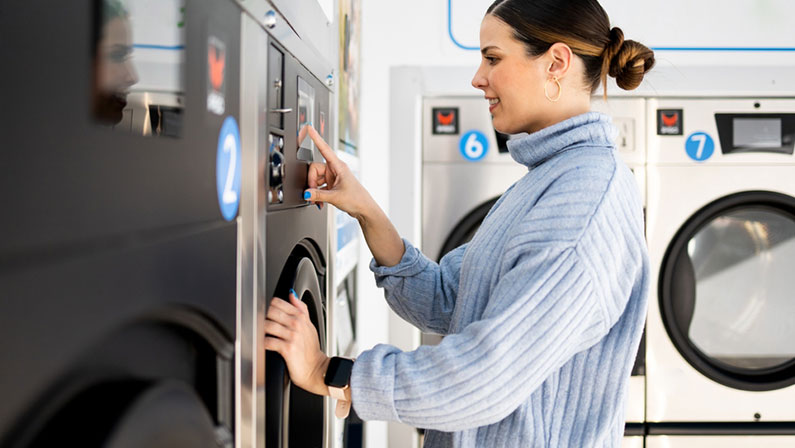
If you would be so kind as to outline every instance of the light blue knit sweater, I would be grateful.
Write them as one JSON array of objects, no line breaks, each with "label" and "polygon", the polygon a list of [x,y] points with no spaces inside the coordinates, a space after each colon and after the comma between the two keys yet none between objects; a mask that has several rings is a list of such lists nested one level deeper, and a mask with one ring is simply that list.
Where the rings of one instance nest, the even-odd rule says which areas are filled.
[{"label": "light blue knit sweater", "polygon": [[384,344],[362,353],[355,362],[351,380],[353,407],[362,419],[395,420],[426,430],[425,447],[619,447],[623,433],[625,396],[628,381],[643,328],[647,299],[649,268],[643,229],[642,205],[632,172],[621,161],[614,145],[615,130],[607,116],[588,112],[508,143],[512,158],[531,169],[498,200],[470,243],[450,252],[436,265],[405,240],[405,256],[396,267],[384,267],[371,263],[378,285],[384,288],[388,304],[402,317],[423,330],[447,335],[438,346],[423,346],[409,353]]}]

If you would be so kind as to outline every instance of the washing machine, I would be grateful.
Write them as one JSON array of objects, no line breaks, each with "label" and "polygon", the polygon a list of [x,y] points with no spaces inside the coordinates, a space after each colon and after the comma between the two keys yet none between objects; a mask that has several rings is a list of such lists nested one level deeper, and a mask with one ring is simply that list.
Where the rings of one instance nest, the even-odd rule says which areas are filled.
[{"label": "washing machine", "polygon": [[[298,139],[300,124],[313,122],[328,141],[331,132],[324,123],[333,119],[331,79],[335,56],[318,58],[318,34],[337,35],[315,1],[304,1],[306,20],[290,24],[270,1],[192,0],[83,0],[63,5],[40,1],[4,3],[0,17],[0,57],[9,62],[0,75],[8,89],[0,122],[4,143],[0,156],[2,204],[15,212],[0,219],[0,335],[0,393],[0,445],[9,447],[68,446],[237,447],[327,446],[331,402],[291,386],[282,359],[261,349],[262,325],[271,296],[285,297],[292,287],[307,304],[323,348],[333,327],[327,314],[328,213],[303,203],[308,163],[319,159],[312,144]],[[301,37],[295,31],[307,27],[314,31]],[[320,16],[321,27],[305,23]]]},{"label": "washing machine", "polygon": [[[482,97],[464,96],[432,96],[423,100],[422,168],[422,251],[437,262],[448,252],[470,240],[491,208],[503,192],[528,172],[527,168],[511,159],[506,142],[512,137],[496,132],[491,123],[491,117]],[[645,199],[645,154],[646,106],[643,98],[610,98],[607,102],[594,97],[592,109],[610,115],[619,131],[616,144],[622,158],[635,175],[641,195]],[[645,379],[644,344],[641,343],[629,386],[626,413],[625,446],[642,446],[645,427]],[[422,344],[435,344],[441,339],[438,335],[422,334]]]},{"label": "washing machine", "polygon": [[[240,177],[234,167],[217,176],[219,136],[223,136],[226,160],[241,149],[236,131],[240,119],[239,50],[240,11],[234,3],[217,1],[109,2],[85,0],[67,2],[33,1],[3,2],[0,20],[3,98],[0,126],[3,142],[0,154],[0,198],[4,211],[0,220],[0,365],[0,445],[6,447],[73,446],[232,447],[237,426],[235,408],[238,225],[236,220]],[[225,106],[221,115],[207,109],[208,43],[226,50],[215,54],[227,63],[218,76]],[[218,179],[226,195],[219,198]]]},{"label": "washing machine", "polygon": [[[314,49],[310,41],[288,38],[293,28],[287,9],[284,17],[267,2],[245,4],[242,19],[243,52],[244,56],[242,80],[245,92],[243,108],[246,119],[246,141],[256,156],[248,168],[253,180],[249,186],[257,192],[248,196],[253,213],[246,228],[253,236],[252,252],[242,256],[256,259],[252,273],[256,291],[251,316],[256,316],[253,322],[247,319],[251,334],[259,335],[272,297],[287,298],[291,288],[308,307],[311,320],[317,330],[321,348],[329,355],[334,355],[329,339],[333,332],[333,307],[329,302],[329,218],[328,207],[321,210],[303,200],[309,164],[323,160],[312,141],[301,129],[308,124],[313,124],[326,141],[331,141],[331,125],[335,115],[332,106],[333,92],[327,79],[331,67],[316,66],[317,61],[331,63],[331,58],[306,61],[301,56]],[[304,391],[291,383],[284,361],[278,353],[263,350],[258,339],[252,346],[257,351],[251,355],[255,379],[251,393],[250,413],[253,417],[254,446],[277,447],[299,446],[321,448],[329,445],[331,421],[330,400]],[[313,8],[320,9],[315,2],[303,2],[307,8],[307,18],[313,17]]]},{"label": "washing machine", "polygon": [[647,235],[651,259],[652,284],[646,334],[646,355],[648,447],[725,446],[794,446],[795,438],[795,303],[792,299],[791,267],[795,262],[795,99],[763,97],[757,98],[649,98],[647,105],[648,148]]}]

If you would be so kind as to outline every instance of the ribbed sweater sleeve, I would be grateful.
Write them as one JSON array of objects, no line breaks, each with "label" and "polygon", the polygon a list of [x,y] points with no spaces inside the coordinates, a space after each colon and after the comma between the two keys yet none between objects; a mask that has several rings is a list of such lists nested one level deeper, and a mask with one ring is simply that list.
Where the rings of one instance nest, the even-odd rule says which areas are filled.
[{"label": "ribbed sweater sleeve", "polygon": [[[528,253],[500,280],[492,296],[499,298],[484,318],[468,326],[460,333],[447,336],[438,346],[424,346],[413,352],[401,352],[393,347],[382,345],[363,353],[355,363],[352,387],[354,408],[363,419],[398,420],[414,426],[445,431],[453,431],[486,425],[502,420],[527,399],[546,377],[577,353],[599,340],[607,331],[599,300],[595,295],[592,282],[573,248],[554,247]],[[383,381],[372,382],[373,375]]]},{"label": "ribbed sweater sleeve", "polygon": [[386,299],[390,307],[402,318],[424,331],[442,334],[447,333],[458,290],[461,261],[467,245],[461,246],[446,254],[438,264],[427,258],[408,241],[404,239],[405,252],[400,262],[396,266],[386,267],[378,265],[373,258],[369,268],[374,272],[377,286],[384,289]]},{"label": "ribbed sweater sleeve", "polygon": [[397,420],[414,426],[443,431],[458,431],[499,422],[528,400],[531,395],[548,377],[576,354],[592,346],[606,335],[619,312],[610,314],[590,260],[583,260],[583,255],[593,250],[579,245],[595,244],[609,250],[595,226],[601,222],[593,219],[609,179],[602,177],[587,189],[592,197],[583,197],[583,191],[571,191],[567,177],[584,175],[579,171],[566,174],[551,186],[518,225],[509,230],[512,234],[502,251],[498,279],[489,294],[489,299],[481,317],[458,332],[448,335],[438,346],[423,346],[412,352],[402,352],[395,347],[380,345],[360,355],[355,364],[352,379],[352,398],[357,413],[364,419]]}]

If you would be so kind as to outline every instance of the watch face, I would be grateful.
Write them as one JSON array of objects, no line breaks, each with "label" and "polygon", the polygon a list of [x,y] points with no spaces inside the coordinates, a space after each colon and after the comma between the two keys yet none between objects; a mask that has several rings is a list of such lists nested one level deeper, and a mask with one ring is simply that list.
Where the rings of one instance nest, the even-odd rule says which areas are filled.
[{"label": "watch face", "polygon": [[353,361],[349,359],[337,357],[332,357],[325,375],[324,381],[327,386],[342,388],[346,387],[349,383],[353,365]]}]

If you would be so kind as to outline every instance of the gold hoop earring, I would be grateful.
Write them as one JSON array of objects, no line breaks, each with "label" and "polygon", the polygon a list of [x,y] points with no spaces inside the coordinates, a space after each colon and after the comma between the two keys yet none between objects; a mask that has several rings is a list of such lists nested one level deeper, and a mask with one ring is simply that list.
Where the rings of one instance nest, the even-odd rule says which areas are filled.
[{"label": "gold hoop earring", "polygon": [[558,90],[558,94],[555,98],[551,98],[547,90],[548,85],[551,79],[547,79],[544,85],[544,89],[545,95],[548,100],[552,102],[556,102],[560,99],[562,92],[562,87],[557,77],[553,76],[552,81],[554,81],[557,86]]}]

